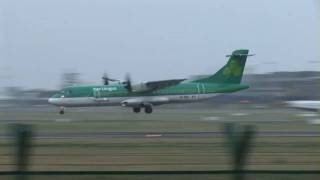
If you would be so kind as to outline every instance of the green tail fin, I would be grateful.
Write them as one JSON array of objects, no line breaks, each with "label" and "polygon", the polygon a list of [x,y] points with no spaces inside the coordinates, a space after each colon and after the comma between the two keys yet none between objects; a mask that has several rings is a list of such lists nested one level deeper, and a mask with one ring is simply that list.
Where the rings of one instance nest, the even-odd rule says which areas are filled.
[{"label": "green tail fin", "polygon": [[226,65],[222,67],[219,71],[212,75],[208,77],[201,79],[195,80],[192,82],[205,83],[221,83],[238,84],[241,82],[245,65],[247,57],[248,56],[252,56],[248,54],[250,50],[236,50],[232,52],[232,54],[226,57],[230,57]]}]

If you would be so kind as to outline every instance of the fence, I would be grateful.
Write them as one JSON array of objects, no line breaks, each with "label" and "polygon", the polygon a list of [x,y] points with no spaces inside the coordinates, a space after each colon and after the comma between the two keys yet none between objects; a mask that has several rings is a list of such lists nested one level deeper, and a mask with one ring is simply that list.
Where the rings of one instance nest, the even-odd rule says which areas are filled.
[{"label": "fence", "polygon": [[271,179],[275,180],[280,179],[292,180],[301,179],[320,179],[320,171],[312,171],[306,170],[302,171],[298,170],[292,171],[266,171],[262,170],[258,171],[257,170],[253,171],[245,170],[246,162],[251,151],[253,139],[256,133],[254,127],[248,126],[238,127],[232,124],[227,124],[224,126],[225,138],[229,148],[228,148],[232,158],[233,170],[197,171],[32,171],[28,170],[30,163],[30,151],[32,147],[32,141],[33,131],[30,125],[16,124],[11,126],[11,132],[14,138],[16,150],[16,154],[15,159],[16,169],[12,171],[0,171],[0,179],[10,179],[14,178],[22,180],[25,179],[53,179],[57,180],[62,179],[114,179],[118,180],[123,179],[140,179],[138,180],[151,179],[219,179],[223,180],[225,179],[233,179],[240,180],[244,179],[248,180],[259,179]]}]

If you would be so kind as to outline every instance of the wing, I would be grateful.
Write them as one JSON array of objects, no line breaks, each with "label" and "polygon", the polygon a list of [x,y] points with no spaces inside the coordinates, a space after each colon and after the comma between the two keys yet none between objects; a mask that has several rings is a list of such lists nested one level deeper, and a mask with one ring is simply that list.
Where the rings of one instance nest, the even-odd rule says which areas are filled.
[{"label": "wing", "polygon": [[152,91],[168,87],[177,85],[178,84],[187,79],[171,79],[173,80],[169,80],[155,81],[151,81],[146,83],[146,86],[150,88],[151,90],[152,88]]},{"label": "wing", "polygon": [[171,79],[171,80],[153,81],[143,83],[139,84],[132,85],[132,90],[136,92],[144,92],[153,91],[164,88],[176,85],[187,79]]}]

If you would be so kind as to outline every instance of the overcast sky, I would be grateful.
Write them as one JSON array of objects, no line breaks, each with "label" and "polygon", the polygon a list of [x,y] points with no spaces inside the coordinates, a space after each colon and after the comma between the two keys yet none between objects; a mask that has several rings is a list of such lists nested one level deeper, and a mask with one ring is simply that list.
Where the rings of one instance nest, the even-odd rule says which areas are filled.
[{"label": "overcast sky", "polygon": [[101,75],[105,72],[115,78],[122,78],[126,72],[130,72],[134,80],[156,80],[172,78],[182,78],[189,75],[213,73],[227,61],[226,55],[239,48],[247,48],[256,55],[248,60],[246,71],[260,73],[279,71],[319,70],[319,51],[317,45],[319,31],[317,22],[319,22],[317,4],[315,0],[243,0],[123,0],[30,0],[26,1],[12,0],[0,0],[0,87],[9,86],[21,86],[29,88],[39,88],[52,89],[59,86],[62,72],[73,71],[81,73],[81,78],[90,83],[101,83]]}]

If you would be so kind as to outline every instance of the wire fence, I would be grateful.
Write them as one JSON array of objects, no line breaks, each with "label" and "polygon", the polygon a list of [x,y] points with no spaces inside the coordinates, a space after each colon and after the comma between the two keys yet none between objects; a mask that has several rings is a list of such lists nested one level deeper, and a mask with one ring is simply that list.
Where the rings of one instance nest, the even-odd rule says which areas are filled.
[{"label": "wire fence", "polygon": [[320,171],[316,170],[294,170],[290,171],[278,170],[246,170],[247,161],[252,151],[252,146],[256,132],[255,128],[252,126],[244,126],[238,127],[232,124],[225,124],[224,131],[226,145],[231,158],[232,170],[219,170],[205,171],[201,170],[197,171],[178,171],[174,170],[170,171],[165,170],[161,171],[145,170],[147,171],[129,171],[125,170],[121,171],[107,171],[103,170],[99,171],[94,170],[92,171],[84,170],[72,171],[68,170],[54,171],[38,171],[30,170],[31,162],[31,151],[34,144],[32,143],[34,134],[32,126],[21,124],[15,124],[11,126],[11,134],[14,142],[14,146],[16,150],[14,155],[15,159],[15,170],[0,171],[0,179],[20,179],[18,180],[30,179],[34,180],[41,179],[52,179],[56,180],[63,179],[114,179],[116,180],[127,179],[139,180],[150,179],[215,179],[219,180],[232,179],[236,180],[271,179],[275,180],[280,179],[291,180],[302,179],[306,180],[310,179],[315,180],[320,179]]}]

